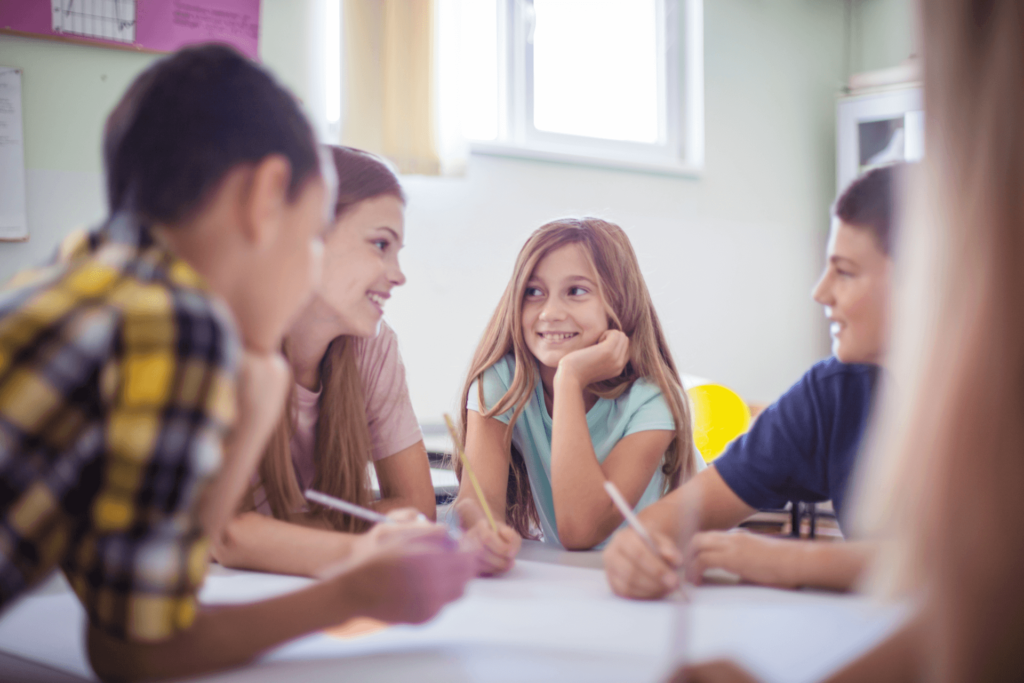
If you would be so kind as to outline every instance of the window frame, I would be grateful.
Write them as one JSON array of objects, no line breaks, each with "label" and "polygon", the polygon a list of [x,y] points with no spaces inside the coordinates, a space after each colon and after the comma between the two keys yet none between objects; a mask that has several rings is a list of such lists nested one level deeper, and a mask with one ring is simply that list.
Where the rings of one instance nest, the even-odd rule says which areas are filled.
[{"label": "window frame", "polygon": [[657,0],[659,70],[659,142],[649,143],[620,141],[537,130],[533,123],[533,53],[532,42],[533,0],[495,0],[498,4],[498,134],[494,141],[470,140],[470,151],[476,154],[522,158],[685,176],[699,176],[703,169],[704,153],[703,0]]}]

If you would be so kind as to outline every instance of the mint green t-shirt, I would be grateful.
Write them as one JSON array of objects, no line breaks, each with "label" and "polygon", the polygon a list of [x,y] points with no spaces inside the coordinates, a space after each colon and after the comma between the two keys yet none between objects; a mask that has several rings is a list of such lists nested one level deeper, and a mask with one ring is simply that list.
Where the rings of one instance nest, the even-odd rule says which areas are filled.
[{"label": "mint green t-shirt", "polygon": [[[594,451],[599,463],[604,461],[617,443],[630,434],[650,430],[675,430],[675,423],[669,407],[657,385],[642,378],[635,381],[629,390],[613,400],[600,398],[587,413],[587,421]],[[545,542],[560,546],[555,516],[551,483],[551,456],[552,420],[544,401],[542,384],[538,379],[533,393],[513,428],[512,440],[524,459]],[[515,368],[514,356],[507,355],[483,373],[485,406],[494,406],[511,386]],[[664,477],[660,464],[635,509],[639,511],[659,499],[663,490]],[[478,383],[474,382],[470,389],[466,408],[483,414],[478,399]],[[508,424],[513,414],[511,410],[494,418]]]}]

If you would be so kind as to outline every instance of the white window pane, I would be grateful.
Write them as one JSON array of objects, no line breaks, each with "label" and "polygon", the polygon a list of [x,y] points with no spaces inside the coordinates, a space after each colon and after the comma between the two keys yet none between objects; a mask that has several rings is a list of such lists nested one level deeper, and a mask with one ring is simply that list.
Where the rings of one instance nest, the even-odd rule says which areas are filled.
[{"label": "white window pane", "polygon": [[498,68],[498,17],[496,0],[464,0],[460,3],[461,67],[463,133],[467,138],[484,141],[496,139],[498,134],[499,79]]},{"label": "white window pane", "polygon": [[326,0],[324,16],[325,46],[325,114],[327,122],[331,124],[340,123],[341,110],[341,0]]},{"label": "white window pane", "polygon": [[656,0],[534,0],[536,20],[533,47],[534,125],[538,130],[606,139],[653,143],[658,141],[659,81]]}]

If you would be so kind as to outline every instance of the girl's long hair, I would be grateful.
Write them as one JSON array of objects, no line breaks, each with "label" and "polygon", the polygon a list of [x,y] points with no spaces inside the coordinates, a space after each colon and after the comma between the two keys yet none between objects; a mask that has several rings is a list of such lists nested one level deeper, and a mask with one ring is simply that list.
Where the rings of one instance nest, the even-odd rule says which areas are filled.
[{"label": "girl's long hair", "polygon": [[[319,402],[314,451],[315,473],[312,488],[367,508],[372,501],[368,477],[368,467],[372,461],[372,442],[368,426],[365,397],[357,364],[358,339],[340,335],[331,342],[321,362],[319,372],[322,390]],[[380,158],[360,150],[344,147],[330,147],[338,178],[338,196],[334,211],[335,223],[358,202],[384,195],[393,195],[404,203],[405,199],[396,175]],[[292,432],[290,400],[267,446],[258,471],[259,476],[254,495],[261,487],[275,519],[287,520],[306,503],[299,488],[290,451],[290,440]],[[313,512],[326,525],[336,530],[354,532],[364,531],[368,526],[364,521],[317,505]],[[258,506],[263,501],[253,499],[253,505]]]},{"label": "girl's long hair", "polygon": [[[691,414],[676,367],[628,237],[619,226],[596,218],[557,220],[544,225],[532,234],[518,255],[513,274],[476,350],[461,394],[459,440],[465,446],[467,417],[466,403],[472,383],[481,379],[484,372],[508,354],[515,355],[515,373],[509,391],[493,405],[486,407],[483,417],[492,417],[514,409],[505,436],[510,458],[506,499],[506,521],[523,537],[534,537],[539,520],[522,455],[512,443],[512,429],[531,396],[540,378],[536,362],[526,345],[522,325],[522,307],[527,283],[540,261],[551,251],[570,244],[579,244],[597,275],[599,293],[605,305],[610,328],[620,330],[629,337],[629,362],[618,377],[591,385],[587,389],[600,397],[612,399],[627,391],[637,379],[643,377],[657,384],[670,408],[675,422],[676,435],[665,454],[662,469],[665,476],[665,493],[693,474]],[[480,408],[485,408],[483,385],[480,380],[478,393]],[[461,462],[454,462],[456,472],[461,478]]]},{"label": "girl's long hair", "polygon": [[926,122],[926,156],[915,184],[912,208],[897,254],[901,290],[896,302],[891,381],[858,486],[859,520],[865,532],[880,539],[883,549],[872,578],[889,592],[923,591],[925,632],[932,637],[926,657],[935,680],[1010,680],[1024,669],[1024,593],[1019,582],[1024,573],[1024,540],[1019,523],[1019,502],[1024,485],[1024,71],[1024,5],[1018,0],[944,0],[917,4],[922,21]]}]

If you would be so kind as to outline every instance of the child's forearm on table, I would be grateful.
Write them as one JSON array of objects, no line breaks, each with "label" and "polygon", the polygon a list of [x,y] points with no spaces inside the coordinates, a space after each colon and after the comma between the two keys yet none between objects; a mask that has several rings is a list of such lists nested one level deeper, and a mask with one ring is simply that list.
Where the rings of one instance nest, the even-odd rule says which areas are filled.
[{"label": "child's forearm on table", "polygon": [[797,585],[848,591],[854,588],[874,554],[875,545],[866,541],[851,541],[847,542],[808,542],[800,544],[800,550],[794,554],[792,571]]},{"label": "child's forearm on table", "polygon": [[248,512],[235,517],[213,540],[213,556],[222,565],[234,568],[304,576],[315,576],[324,569],[350,556],[356,541],[356,535],[287,522],[253,512]]},{"label": "child's forearm on table", "polygon": [[552,490],[560,540],[568,548],[588,548],[603,540],[601,529],[608,526],[608,534],[621,520],[603,488],[606,478],[594,451],[588,426],[582,388],[574,377],[561,371],[555,375],[552,437],[551,474]]},{"label": "child's forearm on table", "polygon": [[340,595],[336,584],[320,583],[298,592],[257,603],[201,610],[191,627],[162,642],[146,643],[117,640],[90,626],[88,633],[88,651],[91,665],[101,679],[111,681],[128,681],[186,677],[245,664],[267,649],[293,638],[340,623],[356,615],[355,603]]}]

